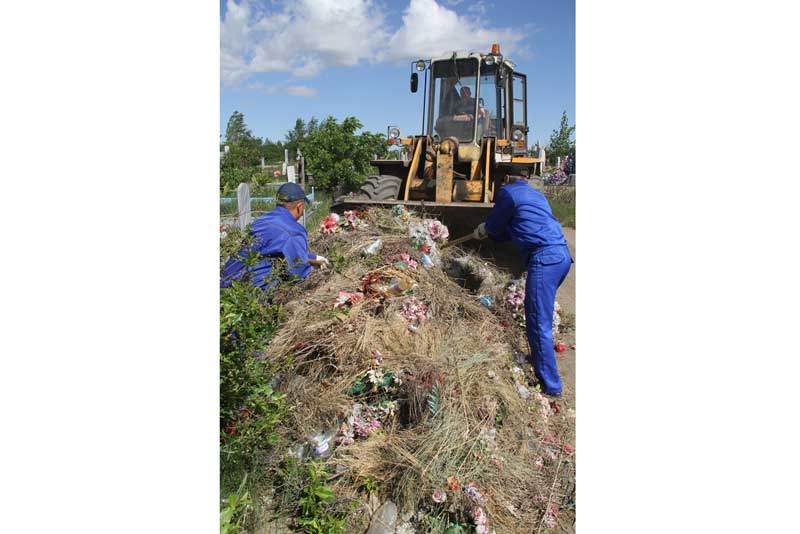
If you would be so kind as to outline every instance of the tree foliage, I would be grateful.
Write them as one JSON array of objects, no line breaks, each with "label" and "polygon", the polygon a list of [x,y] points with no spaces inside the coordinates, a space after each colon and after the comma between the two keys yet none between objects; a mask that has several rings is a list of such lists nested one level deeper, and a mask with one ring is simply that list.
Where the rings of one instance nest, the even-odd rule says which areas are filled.
[{"label": "tree foliage", "polygon": [[347,117],[340,123],[330,116],[320,123],[314,116],[307,123],[299,117],[293,129],[288,131],[284,143],[255,137],[247,127],[243,113],[234,110],[227,124],[224,146],[228,147],[227,152],[222,155],[220,161],[220,186],[222,194],[230,194],[243,182],[258,184],[274,180],[271,173],[260,169],[261,157],[268,163],[278,163],[284,159],[284,149],[289,149],[290,157],[296,158],[297,151],[301,150],[305,157],[307,173],[315,175],[317,187],[330,190],[339,186],[354,187],[361,183],[370,172],[369,162],[374,156],[387,157],[389,153],[384,134],[366,132],[356,133],[363,125],[356,117]]},{"label": "tree foliage", "polygon": [[550,140],[547,155],[554,157],[564,157],[574,153],[575,147],[575,141],[570,139],[575,130],[575,126],[569,126],[566,111],[563,111],[559,130],[553,130]]},{"label": "tree foliage", "polygon": [[379,133],[363,132],[355,134],[363,125],[356,117],[347,117],[339,124],[334,117],[328,117],[318,126],[307,132],[307,136],[299,146],[305,156],[307,171],[314,175],[316,185],[321,188],[331,190],[339,186],[354,187],[362,182],[370,172],[369,162],[374,156],[385,157],[388,153],[385,136]]},{"label": "tree foliage", "polygon": [[[253,135],[246,125],[243,113],[234,110],[226,126],[225,144],[220,148],[224,152],[220,160],[220,185],[222,193],[234,191],[239,183],[262,181],[266,175],[260,167],[262,157],[268,164],[283,161],[284,149],[282,142],[275,143],[267,139],[263,140]],[[224,146],[228,147],[225,153]]]},{"label": "tree foliage", "polygon": [[294,128],[286,133],[286,137],[285,148],[289,150],[289,157],[296,161],[297,156],[297,150],[301,148],[311,134],[318,130],[319,126],[319,121],[313,116],[307,124],[300,117],[296,120]]},{"label": "tree foliage", "polygon": [[230,145],[232,144],[236,144],[242,141],[248,140],[253,138],[251,131],[246,126],[244,122],[244,117],[242,113],[238,111],[234,111],[227,124],[226,131],[226,143]]}]

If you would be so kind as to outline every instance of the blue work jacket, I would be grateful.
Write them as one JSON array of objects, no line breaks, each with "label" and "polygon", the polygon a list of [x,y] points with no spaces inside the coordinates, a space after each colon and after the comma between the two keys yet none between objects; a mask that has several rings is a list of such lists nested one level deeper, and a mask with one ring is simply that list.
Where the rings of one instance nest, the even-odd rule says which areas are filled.
[{"label": "blue work jacket", "polygon": [[252,284],[263,289],[275,283],[270,277],[272,266],[271,260],[275,258],[286,258],[289,273],[302,278],[307,277],[311,270],[309,259],[316,259],[316,255],[308,252],[306,229],[296,221],[290,212],[281,205],[256,219],[250,226],[250,234],[253,238],[250,251],[259,253],[261,260],[254,266],[245,270],[244,262],[249,251],[244,249],[228,260],[224,268],[220,287],[226,287],[234,280],[239,278],[247,271],[252,275]]},{"label": "blue work jacket", "polygon": [[501,187],[495,199],[495,204],[486,221],[485,226],[488,236],[495,241],[506,241],[511,240],[527,265],[531,253],[544,246],[567,245],[559,222],[553,215],[545,196],[524,181],[518,181]]}]

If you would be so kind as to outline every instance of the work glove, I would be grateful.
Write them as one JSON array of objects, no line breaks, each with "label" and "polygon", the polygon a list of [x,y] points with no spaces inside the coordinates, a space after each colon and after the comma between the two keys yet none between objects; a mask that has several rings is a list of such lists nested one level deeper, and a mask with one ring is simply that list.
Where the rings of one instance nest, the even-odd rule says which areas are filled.
[{"label": "work glove", "polygon": [[323,270],[331,267],[331,264],[329,260],[325,257],[321,255],[317,255],[316,260],[318,267]]},{"label": "work glove", "polygon": [[485,223],[481,223],[473,232],[473,238],[477,240],[482,240],[487,238],[488,234],[485,228]]}]

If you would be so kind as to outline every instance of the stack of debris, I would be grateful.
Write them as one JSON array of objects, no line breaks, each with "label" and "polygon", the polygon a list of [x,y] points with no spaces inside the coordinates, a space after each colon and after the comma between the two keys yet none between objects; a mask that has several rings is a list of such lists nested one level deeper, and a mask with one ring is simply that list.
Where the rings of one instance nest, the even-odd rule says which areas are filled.
[{"label": "stack of debris", "polygon": [[[562,509],[569,499],[557,483],[567,465],[574,470],[572,435],[558,404],[543,397],[514,354],[527,351],[519,284],[484,261],[455,248],[441,248],[449,236],[446,226],[398,207],[327,216],[309,248],[331,259],[333,271],[316,271],[304,282],[278,297],[287,315],[263,356],[284,370],[276,384],[293,409],[282,431],[295,445],[286,454],[296,458],[316,458],[328,465],[337,499],[355,504],[356,513],[348,515],[348,532],[386,532],[445,532],[444,525],[460,525],[479,533],[535,532],[570,520],[572,511]],[[376,529],[376,523],[386,523],[386,507],[394,509],[392,524]],[[373,481],[377,487],[365,492],[365,481]],[[369,504],[377,493],[383,505]]]}]

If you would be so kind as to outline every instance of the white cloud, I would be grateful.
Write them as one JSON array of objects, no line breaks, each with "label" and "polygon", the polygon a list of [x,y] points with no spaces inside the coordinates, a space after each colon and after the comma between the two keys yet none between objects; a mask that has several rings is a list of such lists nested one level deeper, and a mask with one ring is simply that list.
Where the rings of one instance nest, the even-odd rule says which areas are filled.
[{"label": "white cloud", "polygon": [[285,87],[288,94],[296,96],[309,97],[316,95],[316,89],[310,87],[299,85],[289,85]]},{"label": "white cloud", "polygon": [[316,89],[304,85],[282,84],[276,84],[268,85],[261,82],[253,82],[246,86],[247,89],[267,95],[286,94],[303,97],[314,97],[317,93]]},{"label": "white cloud", "polygon": [[478,16],[484,16],[488,12],[489,6],[482,0],[478,0],[473,4],[469,6],[467,10],[472,13]]},{"label": "white cloud", "polygon": [[268,12],[246,0],[238,4],[232,0],[227,0],[227,14],[221,24],[221,76],[224,83],[231,84],[239,83],[249,75],[261,72],[285,72],[297,77],[312,77],[328,66],[354,66],[362,60],[373,60],[388,37],[382,12],[372,0],[303,0],[283,3],[277,12]]},{"label": "white cloud", "polygon": [[[227,85],[237,85],[255,73],[283,72],[294,78],[312,78],[329,66],[354,66],[363,61],[408,60],[438,55],[453,50],[488,50],[493,42],[501,43],[503,54],[508,55],[518,49],[526,33],[508,28],[487,28],[480,17],[472,15],[487,10],[484,1],[479,0],[468,7],[458,5],[462,1],[448,0],[455,10],[431,0],[411,0],[402,17],[402,24],[395,32],[391,32],[382,7],[377,5],[375,0],[299,0],[295,2],[282,2],[272,11],[249,0],[227,0],[227,12],[221,24],[221,79]],[[309,87],[287,83],[276,85],[286,92],[300,96],[311,96],[315,91]]]},{"label": "white cloud", "polygon": [[[515,51],[525,36],[522,32],[508,28],[493,28],[483,27],[481,19],[460,14],[439,4],[434,0],[412,0],[404,13],[402,27],[394,34],[389,42],[388,58],[393,59],[401,59],[410,60],[434,56],[455,50],[489,51],[492,43],[500,43],[503,54],[508,55]],[[474,5],[484,6],[480,2]]]}]

